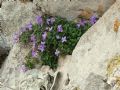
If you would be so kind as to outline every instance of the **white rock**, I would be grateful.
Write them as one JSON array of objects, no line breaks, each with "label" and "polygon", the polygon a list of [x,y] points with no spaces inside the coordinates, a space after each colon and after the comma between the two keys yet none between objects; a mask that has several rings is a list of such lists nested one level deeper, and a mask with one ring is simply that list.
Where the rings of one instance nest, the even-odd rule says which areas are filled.
[{"label": "white rock", "polygon": [[[119,20],[120,16],[120,4],[119,0],[102,16],[97,23],[88,30],[81,38],[74,50],[72,54],[72,56],[66,58],[63,62],[61,67],[61,71],[63,74],[63,78],[64,76],[64,74],[68,73],[70,77],[70,82],[71,84],[75,84],[79,86],[81,90],[88,90],[87,87],[89,87],[89,90],[106,90],[110,90],[111,87],[105,82],[107,78],[107,73],[106,68],[107,70],[108,59],[114,57],[112,56],[119,55],[120,53],[120,30],[118,30],[117,34],[114,30],[114,22],[116,19],[117,17]],[[60,81],[62,86],[64,86],[62,82],[63,81]],[[92,80],[91,76],[95,78]],[[89,86],[89,85],[93,85],[94,86]],[[105,89],[105,87],[109,87],[107,88]],[[60,61],[62,60],[61,58]],[[100,79],[98,78],[101,77]]]},{"label": "white rock", "polygon": [[2,24],[3,32],[4,35],[7,43],[11,48],[13,44],[13,33],[17,31],[22,27],[26,25],[25,24],[29,23],[30,21],[35,22],[34,19],[35,21],[35,16],[37,16],[33,13],[35,6],[33,3],[29,3],[25,4],[26,3],[21,3],[18,1],[6,1],[2,3],[1,12],[0,12],[3,18]]},{"label": "white rock", "polygon": [[69,19],[73,19],[77,17],[82,11],[83,10],[88,9],[88,8],[97,13],[101,10],[103,12],[104,12],[116,1],[114,0],[34,0],[33,3],[36,4],[41,7],[43,11],[56,15],[61,15],[59,16],[65,17]]}]

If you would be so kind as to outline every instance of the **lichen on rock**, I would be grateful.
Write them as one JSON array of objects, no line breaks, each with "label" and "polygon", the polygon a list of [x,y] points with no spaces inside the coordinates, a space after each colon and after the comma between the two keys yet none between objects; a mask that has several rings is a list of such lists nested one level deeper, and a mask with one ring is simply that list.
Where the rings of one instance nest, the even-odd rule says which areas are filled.
[{"label": "lichen on rock", "polygon": [[108,79],[107,83],[111,85],[112,86],[117,89],[118,87],[120,90],[120,55],[113,57],[108,64],[107,69],[107,73]]},{"label": "lichen on rock", "polygon": [[120,67],[120,56],[116,56],[110,60],[107,67],[107,75],[110,76],[119,65]]}]

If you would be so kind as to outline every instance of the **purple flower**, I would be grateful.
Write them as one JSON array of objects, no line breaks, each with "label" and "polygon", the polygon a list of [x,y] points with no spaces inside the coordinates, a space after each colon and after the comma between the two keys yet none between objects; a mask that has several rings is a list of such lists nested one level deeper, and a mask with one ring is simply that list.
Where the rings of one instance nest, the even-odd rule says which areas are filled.
[{"label": "purple flower", "polygon": [[32,57],[37,57],[37,53],[38,54],[36,50],[33,49],[32,52]]},{"label": "purple flower", "polygon": [[90,22],[92,25],[96,23],[97,19],[98,18],[94,15],[90,17]]},{"label": "purple flower", "polygon": [[20,72],[26,72],[28,70],[26,66],[25,65],[21,65],[20,68]]},{"label": "purple flower", "polygon": [[27,28],[30,30],[32,30],[33,25],[32,25],[31,21],[30,23],[26,25],[26,29]]},{"label": "purple flower", "polygon": [[60,39],[60,36],[58,35],[55,36],[57,37],[55,38]]},{"label": "purple flower", "polygon": [[63,30],[62,25],[58,25],[57,30],[59,32],[63,32]]},{"label": "purple flower", "polygon": [[37,16],[36,19],[37,24],[42,25],[43,21],[42,17],[41,16]]},{"label": "purple flower", "polygon": [[42,53],[45,49],[45,42],[40,42],[42,43],[38,46],[38,51],[39,49]]},{"label": "purple flower", "polygon": [[64,37],[62,37],[61,41],[62,39],[62,43],[67,42],[66,37],[65,35]]},{"label": "purple flower", "polygon": [[35,43],[36,39],[34,34],[32,34],[30,40],[31,38],[31,41]]},{"label": "purple flower", "polygon": [[45,40],[47,36],[47,32],[44,32],[42,35],[42,39]]},{"label": "purple flower", "polygon": [[56,49],[55,54],[57,56],[59,56],[60,52],[58,49]]}]

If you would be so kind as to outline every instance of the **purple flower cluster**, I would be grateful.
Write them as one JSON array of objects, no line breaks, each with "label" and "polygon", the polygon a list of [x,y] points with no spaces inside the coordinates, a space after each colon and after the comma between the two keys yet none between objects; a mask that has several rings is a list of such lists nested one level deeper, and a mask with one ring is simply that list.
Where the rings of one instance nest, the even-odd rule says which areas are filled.
[{"label": "purple flower cluster", "polygon": [[41,43],[38,47],[38,51],[39,49],[42,53],[45,49],[45,41],[47,37],[47,32],[45,32],[47,31],[43,32],[42,37],[43,42],[42,40]]},{"label": "purple flower cluster", "polygon": [[[40,59],[39,58],[38,54],[39,56],[40,52],[42,56],[41,57],[45,56],[45,59],[50,61],[47,62],[43,60],[43,63],[46,64],[50,65],[51,68],[55,66],[53,65],[57,63],[57,61],[58,57],[62,54],[72,53],[71,52],[72,48],[74,48],[74,46],[73,44],[71,49],[70,44],[70,42],[71,44],[74,40],[76,44],[77,42],[77,41],[81,36],[84,32],[84,30],[85,30],[95,23],[97,21],[97,17],[96,16],[92,16],[89,20],[82,18],[80,20],[77,24],[71,22],[67,23],[63,18],[51,17],[51,16],[47,18],[46,16],[37,16],[35,20],[35,25],[30,22],[24,26],[25,27],[20,28],[19,32],[16,32],[14,35],[14,42],[18,42],[20,41],[26,44],[27,44],[26,41],[27,39],[32,48],[30,53],[32,58],[36,60]],[[30,64],[25,64],[20,67],[20,71],[22,72],[26,72],[28,68],[27,69],[25,65],[29,65]],[[51,59],[55,59],[56,61],[53,60]],[[75,31],[75,29],[77,30],[79,31]],[[73,25],[75,24],[76,26]],[[48,56],[51,55],[50,57]],[[67,46],[67,50],[66,48]],[[67,24],[64,24],[65,23]],[[74,36],[76,37],[73,37]]]},{"label": "purple flower cluster", "polygon": [[[45,41],[47,37],[47,32],[45,30],[42,34],[42,40],[40,44],[40,45],[37,46],[36,43],[36,38],[34,34],[32,34],[30,40],[31,38],[31,42],[33,42],[32,55],[32,57],[37,57],[38,53],[38,50],[42,52],[45,50]],[[38,25],[42,25],[43,24],[43,20],[41,16],[37,16],[36,18],[36,22]],[[49,27],[46,27],[46,30],[49,30]],[[52,18],[50,19],[51,21],[49,22],[53,22]],[[51,29],[52,29],[52,28],[51,27]]]},{"label": "purple flower cluster", "polygon": [[90,22],[92,25],[96,23],[97,19],[98,18],[94,15],[90,17]]},{"label": "purple flower cluster", "polygon": [[19,42],[20,35],[22,35],[22,33],[26,32],[28,30],[32,30],[33,25],[32,24],[31,22],[29,23],[23,27],[21,27],[19,31],[15,32],[13,36],[13,42],[15,43]]}]

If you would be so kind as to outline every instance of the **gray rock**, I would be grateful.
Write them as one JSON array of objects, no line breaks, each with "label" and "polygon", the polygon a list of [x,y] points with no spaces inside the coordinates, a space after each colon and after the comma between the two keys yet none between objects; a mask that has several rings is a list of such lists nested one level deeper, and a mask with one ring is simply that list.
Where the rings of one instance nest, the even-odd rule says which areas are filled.
[{"label": "gray rock", "polygon": [[87,9],[93,11],[95,13],[100,14],[100,13],[102,14],[113,4],[115,0],[34,0],[33,3],[34,3],[41,7],[42,11],[48,13],[50,13],[54,15],[59,15],[63,17],[65,17],[69,19],[73,19],[75,18],[82,13],[82,11]]},{"label": "gray rock", "polygon": [[84,90],[111,90],[111,86],[104,81],[104,77],[100,76],[101,75],[96,75],[93,73],[91,73],[88,77],[86,81],[86,83],[88,83],[85,88]]},{"label": "gray rock", "polygon": [[2,3],[1,12],[0,12],[3,18],[3,21],[1,22],[2,24],[3,34],[5,37],[7,41],[6,41],[9,46],[12,47],[13,43],[13,36],[14,32],[18,31],[20,28],[21,27],[30,22],[31,20],[31,22],[35,22],[34,19],[35,21],[35,16],[36,16],[33,11],[34,11],[35,6],[34,4],[30,2],[26,4],[24,3],[22,3],[18,1],[6,1]]},{"label": "gray rock", "polygon": [[[63,62],[58,66],[60,66],[58,70],[60,70],[63,75],[63,80],[59,83],[61,83],[60,88],[64,87],[63,81],[65,80],[64,76],[65,78],[66,73],[68,73],[70,77],[70,83],[71,87],[73,85],[80,86],[78,87],[82,90],[88,89],[89,90],[87,87],[91,88],[91,90],[98,90],[103,87],[101,90],[105,90],[104,87],[105,85],[99,78],[100,77],[93,77],[99,79],[94,79],[98,81],[94,81],[93,79],[94,82],[88,82],[87,78],[89,77],[91,73],[95,73],[96,75],[94,76],[98,75],[104,78],[108,77],[107,76],[107,67],[109,60],[109,58],[111,58],[116,55],[119,55],[120,53],[120,46],[119,48],[120,40],[120,30],[118,27],[118,32],[115,32],[114,30],[114,26],[116,18],[119,20],[120,16],[120,1],[118,0],[98,21],[95,25],[94,25],[82,36],[74,50],[71,56],[67,56],[66,58],[62,58],[58,61]],[[95,82],[98,82],[98,83],[96,86]],[[116,90],[116,88],[114,89],[115,90]],[[118,72],[117,73],[118,75]],[[92,85],[94,86],[91,86]]]}]

